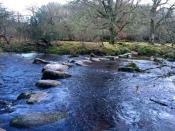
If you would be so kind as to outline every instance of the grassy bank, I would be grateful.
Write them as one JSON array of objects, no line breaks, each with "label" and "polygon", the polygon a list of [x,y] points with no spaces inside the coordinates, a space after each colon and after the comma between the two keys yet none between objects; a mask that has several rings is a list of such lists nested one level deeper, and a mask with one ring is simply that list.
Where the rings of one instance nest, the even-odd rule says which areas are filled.
[{"label": "grassy bank", "polygon": [[149,43],[141,42],[119,42],[114,45],[112,45],[107,42],[104,42],[102,45],[102,42],[94,43],[96,42],[84,42],[84,43],[72,41],[63,41],[59,42],[53,42],[51,47],[46,48],[40,47],[36,47],[35,45],[19,43],[11,44],[10,45],[4,44],[0,44],[0,47],[3,51],[8,52],[27,52],[34,51],[51,53],[56,54],[69,54],[74,55],[81,54],[81,55],[93,53],[99,55],[117,55],[127,53],[133,51],[134,51],[138,52],[140,56],[155,56],[167,58],[175,59],[175,48],[173,48],[168,45],[159,45],[161,44],[150,45]]}]

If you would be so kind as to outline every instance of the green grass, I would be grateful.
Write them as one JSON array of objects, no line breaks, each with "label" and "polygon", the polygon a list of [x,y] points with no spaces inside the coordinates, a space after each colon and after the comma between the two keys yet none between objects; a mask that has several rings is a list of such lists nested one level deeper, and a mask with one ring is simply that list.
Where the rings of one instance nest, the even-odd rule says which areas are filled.
[{"label": "green grass", "polygon": [[138,52],[140,56],[149,56],[147,57],[154,56],[168,58],[175,59],[175,49],[171,47],[168,45],[162,45],[158,44],[152,45],[148,43],[144,42],[117,42],[116,44],[112,45],[107,42],[104,42],[102,45],[102,42],[86,42],[82,43],[77,41],[57,41],[59,42],[54,42],[53,41],[52,46],[48,47],[49,48],[38,47],[24,43],[16,43],[8,45],[6,44],[0,44],[0,47],[3,51],[8,52],[28,52],[32,51],[45,52],[55,54],[66,54],[77,55],[81,54],[81,55],[93,53],[99,55],[118,55],[134,51]]}]

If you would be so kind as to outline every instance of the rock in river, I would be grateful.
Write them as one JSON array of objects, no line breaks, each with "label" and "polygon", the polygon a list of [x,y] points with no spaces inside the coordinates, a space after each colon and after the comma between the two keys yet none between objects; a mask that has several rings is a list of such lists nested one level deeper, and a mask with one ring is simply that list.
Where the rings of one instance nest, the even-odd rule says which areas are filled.
[{"label": "rock in river", "polygon": [[37,87],[46,88],[53,87],[55,87],[62,84],[58,81],[54,80],[39,80],[36,84]]},{"label": "rock in river", "polygon": [[142,72],[142,71],[135,63],[131,62],[132,63],[129,63],[125,66],[123,67],[121,67],[117,70],[121,71],[126,72]]},{"label": "rock in river", "polygon": [[13,109],[11,108],[13,104],[13,102],[12,101],[4,100],[0,99],[0,114],[4,113],[8,113],[13,112]]},{"label": "rock in river", "polygon": [[48,65],[44,66],[43,71],[47,70],[60,71],[64,71],[69,68],[67,65],[59,64],[46,64]]},{"label": "rock in river", "polygon": [[4,129],[0,128],[0,131],[7,131]]},{"label": "rock in river", "polygon": [[43,92],[24,92],[26,93],[21,93],[17,98],[17,100],[25,99],[27,104],[33,104],[38,102],[42,102],[41,101],[46,99],[48,95],[47,93]]},{"label": "rock in river", "polygon": [[87,65],[92,64],[92,61],[91,60],[79,60],[75,62],[76,65],[81,66],[89,66]]},{"label": "rock in river", "polygon": [[49,64],[50,62],[39,58],[35,58],[33,62],[33,64]]},{"label": "rock in river", "polygon": [[62,79],[67,78],[72,76],[69,74],[70,73],[59,71],[49,70],[45,70],[43,73],[42,79],[52,79],[50,80],[58,79]]},{"label": "rock in river", "polygon": [[40,126],[55,122],[60,120],[66,117],[67,114],[64,112],[31,112],[33,113],[28,113],[23,115],[17,116],[10,121],[10,125],[18,128],[29,128],[33,127]]}]

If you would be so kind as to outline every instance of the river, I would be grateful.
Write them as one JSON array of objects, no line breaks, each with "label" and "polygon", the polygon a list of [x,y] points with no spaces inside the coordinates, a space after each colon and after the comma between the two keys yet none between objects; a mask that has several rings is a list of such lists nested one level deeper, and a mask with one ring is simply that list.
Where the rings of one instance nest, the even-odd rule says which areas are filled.
[{"label": "river", "polygon": [[[0,110],[0,127],[9,131],[49,131],[47,130],[56,131],[135,131],[174,131],[175,127],[175,87],[174,83],[175,77],[158,77],[168,72],[174,70],[168,67],[164,67],[150,70],[145,73],[134,73],[118,72],[118,67],[130,61],[134,61],[140,68],[145,69],[158,66],[153,61],[145,60],[130,60],[124,59],[113,62],[96,63],[88,67],[76,66],[76,65],[69,69],[68,71],[73,77],[61,80],[62,86],[42,90],[36,87],[35,84],[37,80],[41,79],[43,64],[31,64],[36,57],[59,62],[63,62],[70,59],[68,56],[48,55],[33,53],[24,54],[4,53],[0,55],[0,100],[4,100],[13,101],[12,111],[8,111]],[[27,129],[25,128],[20,129],[9,126],[9,122],[14,116],[31,112],[35,112],[37,111],[41,112],[52,111],[64,111],[68,112],[68,116],[66,118],[56,122],[42,126]],[[26,91],[43,91],[48,93],[49,97],[44,101],[31,105],[27,104],[22,101],[17,101],[16,98],[19,94]],[[153,98],[159,101],[164,101],[168,106],[162,105],[149,100]],[[169,61],[169,64],[175,64],[175,63]],[[83,55],[81,57],[77,59],[83,59]]]}]

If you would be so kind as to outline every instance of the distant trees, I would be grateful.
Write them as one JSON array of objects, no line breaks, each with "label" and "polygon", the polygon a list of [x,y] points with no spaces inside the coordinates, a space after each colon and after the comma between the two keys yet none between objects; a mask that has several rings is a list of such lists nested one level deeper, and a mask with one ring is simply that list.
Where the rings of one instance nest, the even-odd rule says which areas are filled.
[{"label": "distant trees", "polygon": [[67,7],[66,6],[62,6],[56,3],[50,3],[48,4],[36,9],[32,8],[29,10],[33,13],[32,14],[30,21],[31,34],[31,38],[36,40],[43,39],[50,41],[56,40],[59,39],[63,40],[66,39],[71,39],[70,37],[71,32],[69,28],[70,28],[68,24],[66,22],[67,18],[69,15],[69,11]]},{"label": "distant trees", "polygon": [[171,17],[171,14],[174,9],[175,5],[175,4],[173,4],[169,6],[169,0],[164,0],[166,1],[160,0],[152,0],[152,4],[150,10],[150,42],[153,44],[155,42],[155,38],[156,32],[157,30],[168,17]]},{"label": "distant trees", "polygon": [[94,17],[96,22],[101,24],[100,27],[100,28],[108,30],[110,34],[110,41],[113,45],[114,43],[116,38],[119,32],[120,32],[130,23],[131,23],[134,17],[134,11],[137,7],[138,6],[138,2],[135,3],[135,0],[113,0],[78,0],[76,2],[84,6],[87,6],[89,9],[90,14]]},{"label": "distant trees", "polygon": [[164,43],[168,42],[175,43],[175,28],[174,24],[175,20],[174,4],[169,5],[169,0],[152,0],[152,4],[144,5],[139,4],[139,0],[138,1],[134,0],[71,0],[74,1],[65,5],[61,5],[57,3],[50,3],[46,5],[39,7],[33,7],[29,8],[30,14],[29,16],[25,16],[18,13],[9,11],[0,4],[0,39],[6,40],[6,43],[10,43],[10,39],[16,42],[33,41],[37,44],[44,43],[49,45],[52,41],[63,40],[93,41],[110,41],[113,45],[116,40],[120,39],[138,41],[150,41],[151,43],[158,42]]},{"label": "distant trees", "polygon": [[8,45],[9,43],[9,41],[7,37],[7,30],[9,22],[9,20],[7,19],[9,19],[11,14],[9,14],[11,13],[7,11],[6,8],[4,8],[0,3],[0,39],[3,39]]}]

